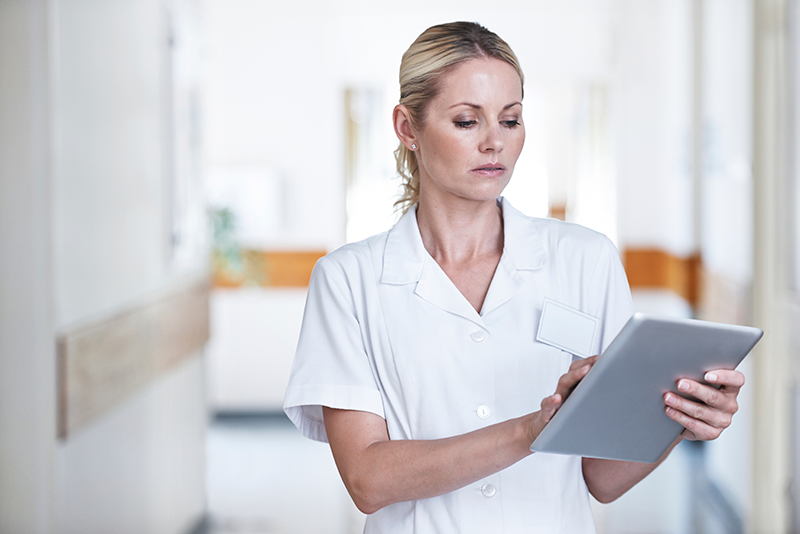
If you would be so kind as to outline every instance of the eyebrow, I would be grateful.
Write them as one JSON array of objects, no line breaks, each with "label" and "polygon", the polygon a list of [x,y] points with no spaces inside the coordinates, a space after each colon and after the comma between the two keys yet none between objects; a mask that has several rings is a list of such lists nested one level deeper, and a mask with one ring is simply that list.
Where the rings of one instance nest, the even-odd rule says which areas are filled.
[{"label": "eyebrow", "polygon": [[[474,109],[482,109],[482,106],[480,105],[468,102],[461,102],[450,106],[450,109],[460,106],[464,105],[470,107]],[[518,101],[505,105],[503,108],[504,111],[509,109],[517,105],[522,106],[522,103]]]}]

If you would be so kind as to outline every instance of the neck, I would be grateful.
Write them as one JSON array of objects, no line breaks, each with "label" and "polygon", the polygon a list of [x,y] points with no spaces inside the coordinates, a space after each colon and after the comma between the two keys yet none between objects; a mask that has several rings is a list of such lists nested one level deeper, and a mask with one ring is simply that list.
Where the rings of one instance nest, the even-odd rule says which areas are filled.
[{"label": "neck", "polygon": [[486,255],[500,256],[503,248],[503,225],[502,212],[496,201],[468,201],[455,204],[440,203],[421,197],[417,211],[417,220],[424,246],[430,255],[440,264],[461,263]]}]

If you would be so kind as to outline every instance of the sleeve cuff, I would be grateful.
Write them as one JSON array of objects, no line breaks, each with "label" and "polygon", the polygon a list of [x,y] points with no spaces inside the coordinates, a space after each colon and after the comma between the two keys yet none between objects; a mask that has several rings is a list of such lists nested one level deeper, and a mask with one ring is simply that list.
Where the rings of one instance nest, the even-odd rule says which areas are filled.
[{"label": "sleeve cuff", "polygon": [[323,385],[290,385],[286,391],[283,409],[289,418],[305,437],[322,442],[328,442],[322,414],[322,406],[327,406],[332,408],[371,412],[385,419],[382,399],[379,390],[357,386]]}]

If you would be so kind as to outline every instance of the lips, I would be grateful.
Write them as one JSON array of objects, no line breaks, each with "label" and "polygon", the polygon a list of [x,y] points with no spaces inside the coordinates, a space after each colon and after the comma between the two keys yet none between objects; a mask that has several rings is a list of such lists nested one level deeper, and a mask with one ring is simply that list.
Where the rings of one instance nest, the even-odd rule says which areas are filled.
[{"label": "lips", "polygon": [[471,171],[485,176],[489,176],[493,177],[502,175],[506,172],[506,168],[504,165],[497,163],[489,163],[475,168]]}]

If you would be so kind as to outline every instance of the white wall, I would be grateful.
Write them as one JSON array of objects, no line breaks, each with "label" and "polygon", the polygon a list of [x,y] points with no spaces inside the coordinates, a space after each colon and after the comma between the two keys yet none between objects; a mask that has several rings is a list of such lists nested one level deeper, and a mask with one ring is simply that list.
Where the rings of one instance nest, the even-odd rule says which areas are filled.
[{"label": "white wall", "polygon": [[[55,142],[54,205],[55,325],[59,331],[137,303],[191,274],[204,270],[205,258],[197,255],[188,267],[176,268],[170,254],[170,195],[166,184],[171,131],[167,128],[167,49],[168,13],[174,17],[178,3],[131,0],[111,3],[86,0],[62,0],[54,11]],[[153,382],[122,405],[57,445],[57,490],[59,527],[65,532],[129,532],[176,533],[184,531],[201,516],[204,505],[204,418],[203,367],[197,355]]]},{"label": "white wall", "polygon": [[47,2],[0,2],[0,165],[0,532],[50,533],[54,525],[53,506],[53,451],[55,444],[55,357],[52,316],[50,200],[49,89],[48,18]]},{"label": "white wall", "polygon": [[703,120],[706,138],[705,143],[704,188],[703,192],[704,216],[701,225],[704,231],[702,247],[704,264],[711,271],[739,283],[748,284],[752,276],[752,217],[752,56],[752,4],[745,0],[705,0],[704,27],[704,68]]},{"label": "white wall", "polygon": [[154,294],[205,268],[205,258],[199,257],[177,269],[170,261],[165,179],[163,68],[166,54],[166,13],[173,7],[159,0],[112,2],[82,0],[30,1],[0,2],[0,258],[0,438],[0,532],[125,533],[183,533],[199,519],[204,509],[204,438],[205,418],[202,357],[197,354],[151,383],[121,405],[62,441],[56,439],[55,337],[57,333],[147,300]]},{"label": "white wall", "polygon": [[79,534],[90,533],[128,533],[181,534],[189,531],[201,517],[205,507],[205,431],[206,411],[203,401],[204,369],[202,358],[195,356],[170,372],[159,377],[121,405],[86,427],[71,435],[66,443],[61,443],[56,452],[56,483],[58,532]]},{"label": "white wall", "polygon": [[[752,3],[747,0],[705,0],[704,25],[704,70],[703,121],[706,134],[703,196],[702,247],[704,267],[710,272],[729,280],[747,293],[753,275],[752,101]],[[752,514],[753,388],[752,360],[756,354],[749,356],[740,368],[750,380],[739,396],[740,411],[735,417],[735,422],[719,440],[709,444],[709,468],[711,476],[717,481],[747,524]]]},{"label": "white wall", "polygon": [[619,238],[622,247],[659,247],[677,255],[688,255],[694,251],[691,168],[692,159],[691,54],[691,3],[687,0],[665,1],[618,0],[615,4],[615,72],[612,92],[617,162]]},{"label": "white wall", "polygon": [[282,410],[284,394],[291,369],[292,360],[299,335],[307,291],[301,288],[242,288],[238,289],[217,289],[213,291],[210,304],[212,335],[207,348],[208,390],[208,402],[211,412],[278,412]]},{"label": "white wall", "polygon": [[106,312],[147,292],[152,292],[167,282],[162,163],[165,154],[162,147],[166,140],[162,125],[162,58],[166,49],[166,31],[162,3],[157,0],[106,3],[89,0],[61,0],[54,11],[54,100],[55,150],[54,211],[55,283],[57,295],[56,325],[61,328],[98,313]]}]

